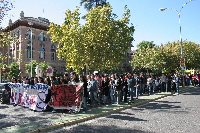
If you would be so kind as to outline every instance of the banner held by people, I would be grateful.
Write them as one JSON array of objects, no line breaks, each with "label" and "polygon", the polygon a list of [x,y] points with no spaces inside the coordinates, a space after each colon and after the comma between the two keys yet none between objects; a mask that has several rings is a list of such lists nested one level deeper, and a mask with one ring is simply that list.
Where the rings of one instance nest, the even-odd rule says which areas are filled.
[{"label": "banner held by people", "polygon": [[83,87],[82,89],[83,83],[79,83],[77,84],[72,84],[60,85],[56,85],[51,88],[52,93],[51,100],[49,104],[49,105],[55,109],[63,109],[72,110],[76,112],[79,112],[81,108],[82,100],[82,95]]},{"label": "banner held by people", "polygon": [[11,88],[11,92],[10,103],[16,105],[20,105],[31,109],[35,111],[42,111],[46,109],[47,103],[45,103],[45,100],[48,93],[49,86],[45,84],[37,83],[39,84],[32,85],[20,83],[10,83],[9,86]]}]

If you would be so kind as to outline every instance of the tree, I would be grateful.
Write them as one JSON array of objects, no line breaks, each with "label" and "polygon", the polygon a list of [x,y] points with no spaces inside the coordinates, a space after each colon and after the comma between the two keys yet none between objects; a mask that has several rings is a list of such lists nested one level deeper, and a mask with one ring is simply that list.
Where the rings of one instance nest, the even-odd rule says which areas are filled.
[{"label": "tree", "polygon": [[107,4],[106,0],[81,0],[80,5],[82,6],[83,5],[85,9],[89,11],[90,10],[94,7],[101,6],[103,6]]},{"label": "tree", "polygon": [[60,26],[52,23],[50,26],[49,31],[50,34],[54,43],[58,43],[58,57],[66,60],[68,68],[72,68],[75,70],[79,71],[86,66],[90,70],[107,70],[118,66],[124,59],[130,47],[133,40],[134,26],[129,26],[130,10],[126,7],[122,18],[117,20],[115,14],[114,16],[112,12],[112,8],[110,5],[106,5],[106,6],[94,8],[88,12],[85,16],[86,23],[81,26],[80,23],[80,15],[78,7],[74,12],[68,10],[66,13],[65,23]]},{"label": "tree", "polygon": [[145,47],[140,47],[142,48],[137,49],[135,53],[131,63],[134,69],[143,70],[154,70],[152,69],[157,68],[158,62],[155,61],[156,54],[158,50],[158,47],[148,48],[150,47],[143,48]]},{"label": "tree", "polygon": [[10,0],[0,0],[0,25],[2,21],[4,16],[5,16],[7,12],[13,8],[12,1]]},{"label": "tree", "polygon": [[12,63],[8,66],[9,70],[8,75],[10,79],[14,77],[17,78],[20,76],[19,64],[15,62]]},{"label": "tree", "polygon": [[[155,46],[152,48],[148,48],[145,44],[145,48],[143,47],[144,45],[138,49],[134,55],[132,62],[133,67],[139,69],[144,68],[154,70],[161,72],[161,71],[164,72],[168,73],[173,71],[177,71],[180,70],[180,45],[179,41],[177,42],[169,42],[160,46]],[[182,45],[183,45],[185,62],[185,67],[186,65],[187,69],[200,69],[200,66],[198,62],[200,62],[200,45],[193,42],[184,41]]]},{"label": "tree", "polygon": [[38,64],[39,66],[42,70],[43,76],[46,71],[49,65],[45,62],[41,62]]},{"label": "tree", "polygon": [[36,74],[35,70],[36,68],[36,67],[38,64],[36,60],[31,60],[33,61],[28,63],[29,64],[25,64],[25,67],[26,71],[29,75],[30,77],[31,73],[30,75],[31,71],[31,63],[32,63],[32,74],[34,78]]},{"label": "tree", "polygon": [[[200,64],[198,63],[200,60],[200,45],[190,41],[186,41],[182,42],[183,49],[183,53],[185,60],[185,64],[188,70],[189,69],[200,69]],[[180,66],[180,56],[181,58],[180,51],[180,42],[178,41],[179,42],[175,42],[169,43],[165,45],[165,49],[167,49],[172,53],[173,57],[173,59],[171,60],[175,67],[175,64],[178,69]]]},{"label": "tree", "polygon": [[143,41],[141,42],[137,45],[138,49],[142,49],[151,48],[155,47],[155,45],[153,41]]},{"label": "tree", "polygon": [[8,58],[8,54],[6,53],[5,54],[5,50],[6,52],[8,47],[10,45],[13,39],[10,35],[10,33],[8,32],[2,32],[0,29],[0,47],[1,51],[0,52],[4,52],[3,53],[0,53],[0,61],[3,62]]}]

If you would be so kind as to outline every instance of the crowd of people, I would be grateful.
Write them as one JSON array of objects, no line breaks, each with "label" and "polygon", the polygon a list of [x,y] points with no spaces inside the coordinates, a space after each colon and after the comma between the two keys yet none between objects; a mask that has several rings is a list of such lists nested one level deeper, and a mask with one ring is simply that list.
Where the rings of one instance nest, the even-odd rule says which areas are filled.
[{"label": "crowd of people", "polygon": [[[42,77],[26,78],[25,76],[22,80],[18,80],[15,78],[13,78],[12,82],[16,83],[18,82],[33,85],[37,83],[44,83],[49,85],[49,86],[65,84],[72,83],[76,83],[83,82],[83,104],[82,106],[85,111],[90,107],[94,107],[106,104],[119,104],[123,102],[132,102],[140,96],[143,95],[150,95],[159,92],[164,92],[168,91],[178,94],[179,92],[179,88],[182,79],[177,74],[165,75],[163,74],[160,76],[147,75],[142,73],[138,74],[134,74],[130,73],[126,74],[99,74],[97,73],[84,76],[80,76],[74,72],[70,74],[66,73],[62,76],[56,77],[53,76],[44,78]],[[188,85],[195,83],[196,84],[191,76],[185,76],[185,84]]]}]

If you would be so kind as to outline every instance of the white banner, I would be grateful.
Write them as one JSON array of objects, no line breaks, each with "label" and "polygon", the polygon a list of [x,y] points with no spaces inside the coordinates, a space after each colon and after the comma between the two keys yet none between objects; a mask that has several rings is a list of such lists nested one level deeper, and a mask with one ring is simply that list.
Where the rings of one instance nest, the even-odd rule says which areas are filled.
[{"label": "white banner", "polygon": [[11,95],[10,102],[11,104],[20,105],[31,109],[37,111],[41,111],[45,110],[45,109],[47,105],[45,102],[46,97],[48,93],[48,89],[50,89],[48,85],[47,84],[43,84],[39,83],[34,85],[30,85],[21,83],[10,83],[9,86],[11,89]]}]

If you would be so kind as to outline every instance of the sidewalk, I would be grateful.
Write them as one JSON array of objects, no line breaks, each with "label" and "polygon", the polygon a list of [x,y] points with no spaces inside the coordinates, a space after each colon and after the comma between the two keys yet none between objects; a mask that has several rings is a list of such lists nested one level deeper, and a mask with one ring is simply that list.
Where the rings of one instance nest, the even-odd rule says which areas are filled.
[{"label": "sidewalk", "polygon": [[[54,116],[54,113],[48,112],[42,112],[42,115],[46,115],[44,114],[47,113],[47,115],[51,113],[51,116],[44,119],[39,119],[39,120],[28,123],[27,123],[20,125],[13,126],[1,129],[0,128],[0,132],[7,133],[25,133],[29,132],[33,133],[44,132],[50,131],[54,129],[66,126],[70,126],[71,125],[89,120],[114,113],[124,110],[129,108],[138,106],[143,105],[149,102],[172,95],[171,93],[167,92],[163,92],[161,93],[157,93],[153,95],[147,96],[141,96],[133,102],[131,103],[125,103],[117,105],[118,104],[107,105],[95,108],[93,108],[85,113],[83,112],[77,113],[77,114],[57,113]],[[188,89],[188,86],[187,89],[180,89],[180,92],[182,92]]]}]

